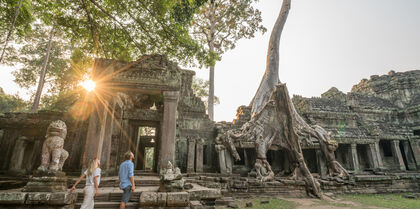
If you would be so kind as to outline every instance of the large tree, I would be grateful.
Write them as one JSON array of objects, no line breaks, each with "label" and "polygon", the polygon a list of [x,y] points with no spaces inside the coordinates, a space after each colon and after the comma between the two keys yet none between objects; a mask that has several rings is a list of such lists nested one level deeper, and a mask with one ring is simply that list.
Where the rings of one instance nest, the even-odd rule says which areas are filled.
[{"label": "large tree", "polygon": [[[62,105],[61,110],[65,110],[72,103],[63,104],[61,100],[66,96],[71,96],[67,93],[77,90],[78,83],[86,72],[91,63],[91,59],[85,56],[83,52],[71,45],[69,40],[63,37],[63,33],[59,31],[55,31],[55,35],[50,38],[51,32],[51,28],[47,27],[43,24],[33,24],[34,31],[26,35],[22,42],[23,44],[16,52],[9,55],[6,60],[10,63],[19,64],[17,69],[13,73],[15,77],[15,81],[21,88],[32,89],[41,79],[45,84],[46,89],[41,100],[41,109],[60,109],[56,104],[58,101]],[[46,56],[49,50],[50,58],[46,66]],[[44,73],[44,77],[40,75]]]},{"label": "large tree", "polygon": [[[28,0],[0,0],[0,40],[1,46],[0,59],[0,63],[2,63],[6,50],[13,50],[13,48],[8,45],[9,41],[17,40],[19,38],[24,36],[27,32],[31,31],[31,27],[30,23],[34,20],[31,10],[31,2]],[[16,35],[14,40],[12,39],[13,35]]]},{"label": "large tree", "polygon": [[[268,170],[271,170],[269,163],[265,161],[266,153],[272,143],[277,145],[286,151],[291,165],[289,169],[294,179],[302,179],[306,184],[307,193],[322,198],[322,192],[319,184],[313,177],[306,165],[303,155],[301,144],[303,142],[309,143],[318,142],[323,153],[326,158],[330,176],[335,176],[342,177],[348,175],[347,171],[335,160],[334,152],[338,146],[337,142],[331,139],[329,133],[321,127],[317,125],[309,125],[297,112],[290,98],[286,85],[281,83],[279,79],[279,51],[280,39],[291,5],[291,0],[283,0],[283,4],[271,34],[267,54],[267,62],[265,71],[259,87],[251,103],[251,119],[247,124],[248,128],[241,130],[245,133],[250,133],[254,138],[261,139],[256,141],[256,148],[257,156],[261,156],[261,159]],[[271,143],[261,143],[267,141]],[[258,165],[256,168],[262,167]]]},{"label": "large tree", "polygon": [[[191,63],[198,57],[203,57],[205,52],[196,41],[192,40],[189,34],[189,28],[193,15],[206,0],[179,0],[175,1],[137,0],[112,1],[92,0],[81,0],[76,1],[58,0],[54,1],[33,1],[31,7],[31,15],[34,15],[41,24],[37,26],[39,31],[44,34],[30,34],[28,39],[37,39],[24,42],[24,46],[20,51],[22,58],[7,59],[13,64],[21,63],[25,66],[15,73],[17,82],[24,87],[35,86],[34,80],[39,80],[38,88],[34,104],[35,110],[42,92],[45,75],[49,95],[47,102],[58,100],[50,96],[65,95],[62,91],[68,91],[66,80],[61,79],[61,75],[66,75],[73,72],[69,57],[72,52],[65,48],[71,47],[88,57],[101,57],[128,60],[132,60],[145,54],[158,53],[165,54],[184,63]],[[51,28],[60,33],[59,37],[49,29],[51,36],[45,35],[45,28]],[[65,67],[57,67],[56,63],[66,63]],[[48,42],[49,36],[52,40],[52,44],[48,48]],[[54,40],[61,40],[61,44]]]},{"label": "large tree", "polygon": [[253,7],[253,3],[258,1],[256,0],[210,0],[201,8],[199,13],[196,14],[193,21],[193,35],[201,44],[206,46],[206,48],[209,52],[204,61],[210,67],[209,74],[209,84],[208,111],[209,119],[214,120],[214,74],[216,61],[221,59],[221,55],[228,50],[235,48],[235,45],[238,40],[244,38],[252,38],[256,32],[265,32],[266,30],[261,24],[261,12]]},{"label": "large tree", "polygon": [[54,1],[39,1],[34,5],[35,11],[41,11],[42,18],[48,25],[48,20],[59,30],[63,31],[73,44],[77,45],[81,49],[90,54],[107,58],[115,58],[125,60],[133,60],[145,54],[157,53],[164,54],[179,61],[184,62],[191,63],[200,52],[201,48],[189,35],[189,28],[192,17],[204,0],[179,0],[175,1],[155,0],[124,0],[120,1],[90,0],[80,0],[76,1],[60,0]]}]

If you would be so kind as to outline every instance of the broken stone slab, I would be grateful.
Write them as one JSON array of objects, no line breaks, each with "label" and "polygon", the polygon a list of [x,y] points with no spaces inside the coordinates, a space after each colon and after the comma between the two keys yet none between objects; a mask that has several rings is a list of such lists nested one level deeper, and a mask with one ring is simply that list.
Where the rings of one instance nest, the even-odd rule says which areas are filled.
[{"label": "broken stone slab", "polygon": [[57,208],[64,209],[69,209],[74,208],[74,204],[77,198],[77,193],[61,192],[56,192],[52,193],[48,192],[0,192],[0,209],[5,207],[10,208],[40,208],[59,209]]},{"label": "broken stone slab", "polygon": [[160,206],[166,206],[167,200],[167,193],[162,192],[158,192],[157,195],[157,205]]},{"label": "broken stone slab", "polygon": [[31,192],[26,194],[28,194],[25,204],[32,204],[30,205],[36,204],[57,205],[67,205],[75,203],[75,202],[77,198],[77,193],[61,192],[56,192],[52,193],[46,192]]},{"label": "broken stone slab", "polygon": [[[158,206],[158,193],[156,192],[141,192],[139,202],[140,206]],[[166,201],[165,199],[165,203],[166,205]]]},{"label": "broken stone slab", "polygon": [[0,194],[0,205],[4,204],[8,205],[10,204],[23,205],[25,202],[26,197],[27,193],[19,192],[3,192],[1,193]]},{"label": "broken stone slab", "polygon": [[170,207],[179,207],[188,206],[189,202],[189,196],[187,192],[170,192],[168,193],[167,194],[167,206]]}]

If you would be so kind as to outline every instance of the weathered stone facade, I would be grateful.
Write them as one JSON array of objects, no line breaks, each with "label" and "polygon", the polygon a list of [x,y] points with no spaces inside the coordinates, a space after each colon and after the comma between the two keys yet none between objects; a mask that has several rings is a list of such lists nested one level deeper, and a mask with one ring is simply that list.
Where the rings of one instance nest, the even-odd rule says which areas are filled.
[{"label": "weathered stone facade", "polygon": [[[136,156],[136,169],[141,170],[145,169],[145,148],[154,148],[154,164],[152,170],[157,171],[160,163],[166,161],[171,161],[184,172],[200,172],[213,170],[214,134],[213,128],[214,123],[208,119],[204,104],[199,97],[195,96],[191,87],[195,72],[179,68],[176,63],[169,61],[165,56],[157,55],[142,56],[138,61],[128,62],[100,59],[95,60],[95,65],[93,74],[94,80],[99,81],[97,85],[96,94],[89,94],[88,105],[94,106],[94,111],[88,112],[88,117],[76,117],[71,113],[8,113],[0,117],[0,134],[1,150],[6,156],[0,160],[0,170],[8,173],[12,172],[29,173],[40,165],[40,158],[35,153],[41,150],[45,137],[45,131],[51,121],[59,119],[65,121],[68,126],[68,132],[64,147],[71,154],[63,167],[63,171],[79,173],[89,159],[96,157],[100,158],[105,172],[111,175],[116,174],[117,167],[123,159],[123,154],[128,150],[133,150]],[[140,135],[139,127],[149,127],[154,129],[154,135],[146,136]],[[188,166],[188,159],[192,160]]]},{"label": "weathered stone facade", "polygon": [[[293,101],[299,114],[311,125],[318,125],[324,128],[332,134],[332,139],[338,142],[339,146],[335,153],[337,160],[348,170],[358,173],[365,171],[394,170],[417,170],[420,166],[419,150],[420,132],[420,70],[400,73],[391,72],[387,75],[379,76],[371,76],[370,80],[365,79],[353,87],[351,92],[345,94],[334,87],[322,94],[321,98],[304,98],[300,96],[294,96]],[[314,141],[314,145],[303,143],[303,153],[308,166],[311,172],[318,173],[322,176],[326,174],[326,166],[318,144]],[[234,166],[236,173],[246,174],[250,169],[255,159],[248,157],[253,155],[253,145],[243,141],[235,141],[235,146],[248,163],[243,161],[236,162]],[[284,153],[272,145],[267,157],[276,173],[284,171],[287,166]],[[240,127],[246,122],[250,120],[250,108],[242,105],[238,110],[237,118],[231,125],[232,129]]]},{"label": "weathered stone facade", "polygon": [[[84,98],[92,108],[85,117],[80,117],[71,112],[63,113],[8,113],[0,116],[0,152],[4,157],[0,158],[0,173],[12,178],[16,174],[30,174],[41,164],[41,152],[48,126],[52,121],[63,120],[68,127],[63,149],[70,153],[62,168],[69,175],[78,175],[90,158],[100,157],[103,176],[110,176],[102,183],[110,187],[116,186],[112,179],[115,175],[126,151],[131,149],[135,155],[135,169],[155,173],[170,163],[179,168],[175,183],[170,180],[166,182],[166,189],[148,191],[137,195],[135,202],[140,207],[164,206],[169,207],[187,207],[195,201],[205,202],[209,205],[225,201],[219,199],[222,193],[237,196],[264,194],[304,195],[305,183],[300,179],[291,179],[293,162],[279,143],[269,138],[259,138],[258,147],[255,140],[235,138],[238,130],[251,120],[251,109],[247,106],[240,106],[237,111],[237,118],[231,123],[225,122],[215,123],[209,120],[203,102],[194,94],[191,86],[194,72],[182,69],[162,55],[150,55],[133,62],[99,59],[95,60],[93,79],[98,81],[96,93]],[[329,157],[337,160],[345,169],[337,175],[331,175],[330,167],[318,140],[310,137],[299,140],[305,162],[322,190],[346,193],[360,193],[420,191],[416,186],[420,181],[420,176],[417,171],[420,167],[420,70],[401,73],[391,71],[388,75],[372,76],[369,80],[364,79],[346,94],[333,87],[318,98],[306,98],[295,95],[292,100],[297,111],[311,127],[321,129],[320,133],[328,137]],[[19,193],[8,195],[1,193],[0,201],[8,198],[19,202],[31,193]],[[146,155],[149,149],[153,149],[153,156]],[[114,201],[110,192],[107,201]],[[73,206],[75,197],[71,196]],[[152,165],[148,164],[152,156]]]}]

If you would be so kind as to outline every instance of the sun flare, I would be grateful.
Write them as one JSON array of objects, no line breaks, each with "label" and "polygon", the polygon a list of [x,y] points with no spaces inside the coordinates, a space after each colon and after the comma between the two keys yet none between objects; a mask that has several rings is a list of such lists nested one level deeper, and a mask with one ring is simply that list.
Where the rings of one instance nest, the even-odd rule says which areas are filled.
[{"label": "sun flare", "polygon": [[89,92],[94,90],[96,86],[96,83],[94,81],[90,80],[87,80],[83,81],[79,84]]}]

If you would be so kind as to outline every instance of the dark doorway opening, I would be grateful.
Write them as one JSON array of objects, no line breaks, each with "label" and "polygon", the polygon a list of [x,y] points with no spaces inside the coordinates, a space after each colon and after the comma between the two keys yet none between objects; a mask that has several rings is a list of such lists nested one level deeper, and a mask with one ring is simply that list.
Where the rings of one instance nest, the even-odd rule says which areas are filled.
[{"label": "dark doorway opening", "polygon": [[135,147],[134,153],[135,157],[134,162],[135,166],[135,170],[148,170],[156,172],[158,151],[157,152],[158,138],[158,130],[157,126],[145,125],[138,125],[136,129],[134,138],[133,142]]},{"label": "dark doorway opening", "polygon": [[403,145],[400,141],[399,146],[399,148],[403,159],[406,170],[409,170],[407,157],[406,154],[408,151],[409,150],[405,150]]}]

